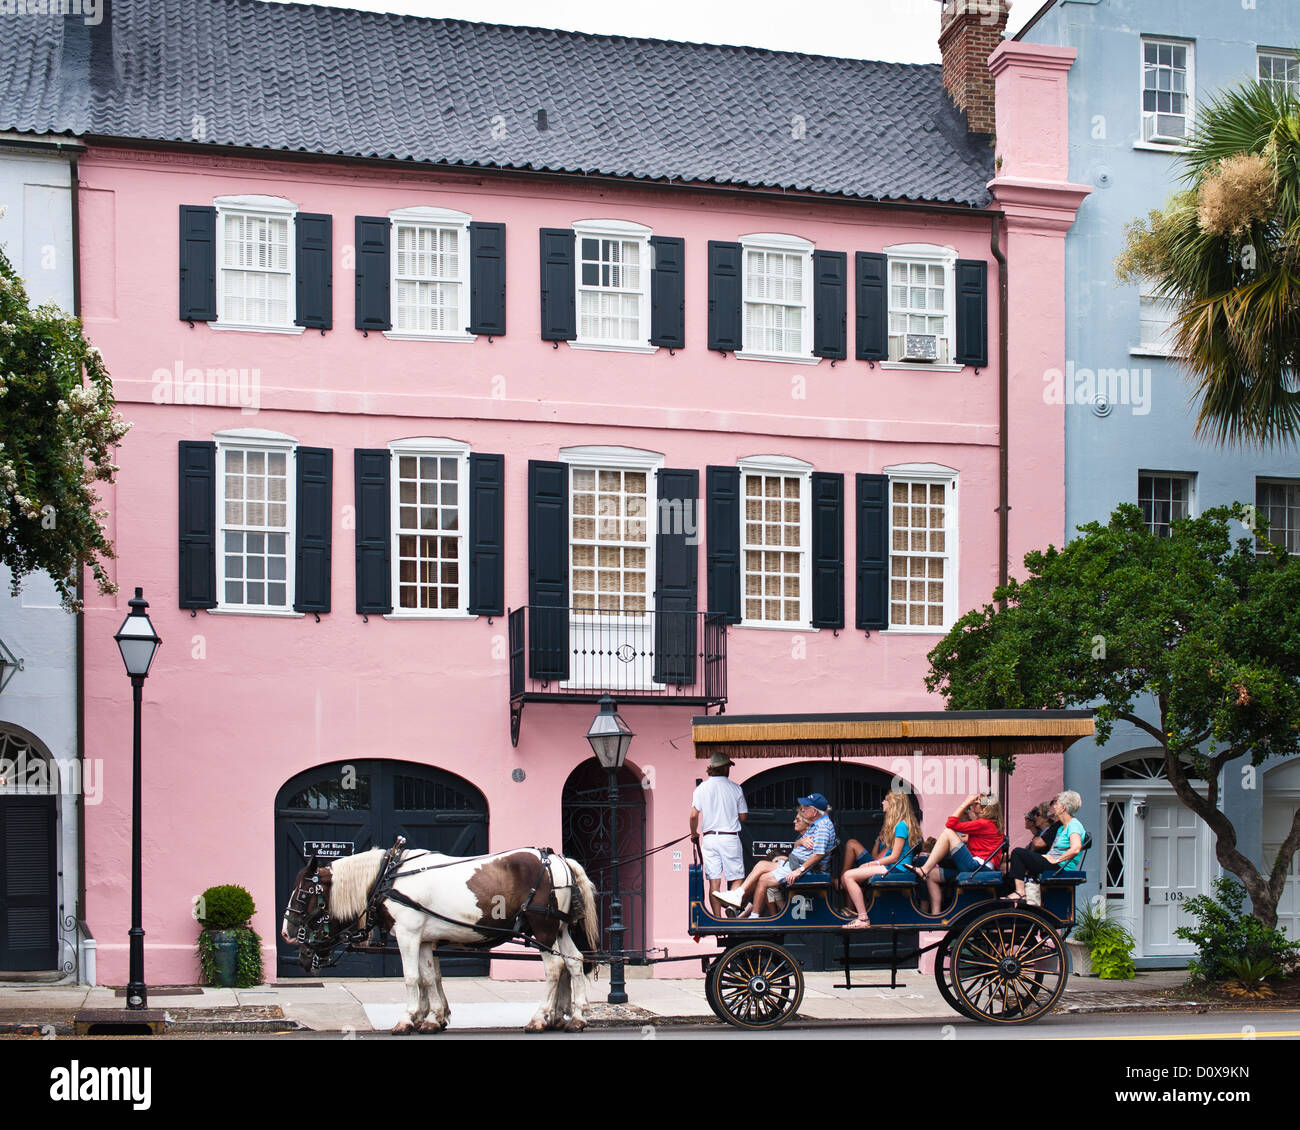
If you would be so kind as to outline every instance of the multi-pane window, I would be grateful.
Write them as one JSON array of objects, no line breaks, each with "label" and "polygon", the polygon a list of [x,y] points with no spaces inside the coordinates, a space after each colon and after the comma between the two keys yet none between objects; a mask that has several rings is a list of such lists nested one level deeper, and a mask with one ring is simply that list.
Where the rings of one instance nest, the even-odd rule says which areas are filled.
[{"label": "multi-pane window", "polygon": [[[889,261],[889,360],[898,362],[909,356],[906,335],[932,335],[936,337],[933,357],[939,363],[947,363],[949,359],[947,309],[948,287],[948,266],[942,262],[891,257]],[[923,341],[919,356],[930,357]]]},{"label": "multi-pane window", "polygon": [[1121,800],[1106,801],[1106,899],[1124,899],[1126,892],[1125,858],[1126,854],[1125,840],[1126,836],[1126,803]]},{"label": "multi-pane window", "polygon": [[1192,107],[1191,94],[1191,46],[1184,42],[1149,39],[1142,39],[1143,63],[1142,114],[1144,141],[1183,143],[1188,135]]},{"label": "multi-pane window", "polygon": [[952,549],[949,533],[951,499],[949,482],[892,479],[890,509],[891,550],[890,555],[890,627],[941,628],[945,626],[948,597],[948,572]]},{"label": "multi-pane window", "polygon": [[641,239],[608,238],[592,235],[581,235],[578,240],[578,286],[579,340],[601,343],[644,343],[643,310],[646,302],[645,283],[648,273],[645,261],[646,243]]},{"label": "multi-pane window", "polygon": [[394,222],[394,328],[399,332],[430,335],[453,334],[460,335],[465,332],[462,268],[465,232],[462,228]]},{"label": "multi-pane window", "polygon": [[811,357],[810,317],[811,301],[811,244],[808,250],[781,250],[745,246],[743,260],[743,349],[748,353],[804,357]]},{"label": "multi-pane window", "polygon": [[1148,528],[1155,536],[1169,537],[1172,522],[1190,516],[1191,478],[1185,475],[1162,475],[1143,472],[1139,474],[1138,501]]},{"label": "multi-pane window", "polygon": [[220,211],[220,322],[248,326],[290,326],[293,321],[292,216],[234,211]]},{"label": "multi-pane window", "polygon": [[805,474],[746,472],[743,476],[744,513],[743,524],[743,617],[746,623],[792,625],[805,623],[808,619],[804,611],[806,542]]},{"label": "multi-pane window", "polygon": [[289,568],[291,557],[290,454],[288,450],[223,447],[221,451],[222,505],[221,551],[223,606],[246,608],[287,609],[290,603]]},{"label": "multi-pane window", "polygon": [[398,450],[394,453],[396,492],[394,534],[396,545],[396,614],[458,613],[465,608],[465,574],[467,545],[464,535],[466,457],[462,454],[432,451]]},{"label": "multi-pane window", "polygon": [[1293,96],[1300,97],[1300,54],[1293,51],[1265,51],[1261,50],[1258,55],[1258,78],[1261,82],[1289,92]]},{"label": "multi-pane window", "polygon": [[1139,309],[1140,351],[1168,354],[1174,351],[1173,332],[1173,323],[1176,312],[1176,307],[1164,300],[1154,295],[1141,295]]},{"label": "multi-pane window", "polygon": [[571,472],[571,590],[574,610],[588,611],[642,612],[649,609],[649,554],[652,532],[649,511],[650,474],[646,470],[597,468],[573,466]]},{"label": "multi-pane window", "polygon": [[1258,548],[1264,548],[1266,538],[1269,543],[1284,546],[1289,554],[1300,554],[1300,481],[1277,481],[1257,480],[1256,497],[1257,517],[1268,520],[1268,528],[1264,536],[1257,539]]}]

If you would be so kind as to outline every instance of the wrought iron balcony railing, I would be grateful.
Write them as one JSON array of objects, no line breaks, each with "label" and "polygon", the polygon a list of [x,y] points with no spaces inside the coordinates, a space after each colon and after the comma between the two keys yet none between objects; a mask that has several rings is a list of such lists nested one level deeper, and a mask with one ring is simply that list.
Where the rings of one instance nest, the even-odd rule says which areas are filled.
[{"label": "wrought iron balcony railing", "polygon": [[727,697],[726,624],[722,615],[696,611],[649,611],[540,606],[533,605],[508,612],[512,744],[517,744],[524,702],[595,702],[606,692],[619,701],[660,702],[668,705],[725,706]]}]

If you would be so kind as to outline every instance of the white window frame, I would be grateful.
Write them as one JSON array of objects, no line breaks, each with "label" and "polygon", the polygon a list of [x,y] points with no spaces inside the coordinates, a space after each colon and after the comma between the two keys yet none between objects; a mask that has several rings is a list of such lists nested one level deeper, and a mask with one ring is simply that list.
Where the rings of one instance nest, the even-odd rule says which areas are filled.
[{"label": "white window frame", "polygon": [[[216,246],[214,250],[216,282],[217,317],[210,325],[214,330],[225,331],[275,333],[299,335],[306,327],[293,325],[296,315],[296,217],[299,207],[285,198],[262,195],[240,195],[215,198],[216,218]],[[287,298],[288,324],[266,324],[231,321],[226,315],[227,300],[224,272],[241,268],[225,266],[224,219],[232,214],[266,219],[287,218]]]},{"label": "white window frame", "polygon": [[[1183,516],[1189,518],[1196,516],[1196,473],[1183,471],[1171,471],[1140,468],[1138,472],[1139,481],[1138,485],[1137,504],[1140,508],[1142,504],[1141,481],[1143,477],[1162,479],[1180,480],[1186,483],[1186,491],[1187,513]],[[1148,529],[1152,528],[1148,522]]]},{"label": "white window frame", "polygon": [[[1195,124],[1195,41],[1165,36],[1140,36],[1139,41],[1139,58],[1138,75],[1139,129],[1134,148],[1165,152],[1179,152],[1185,150]],[[1148,140],[1147,122],[1160,112],[1145,110],[1146,77],[1147,69],[1145,54],[1147,45],[1178,47],[1186,49],[1186,93],[1185,129],[1182,139],[1158,140]]]},{"label": "white window frame", "polygon": [[[1257,514],[1261,509],[1258,504],[1259,491],[1260,485],[1271,485],[1288,487],[1300,494],[1300,478],[1292,478],[1276,476],[1257,476],[1255,481],[1256,487],[1254,507]],[[1277,526],[1271,526],[1266,537],[1271,544],[1285,544],[1285,542],[1280,543],[1276,541]],[[1260,552],[1259,535],[1255,535],[1255,546],[1256,552]],[[1298,555],[1293,553],[1292,557]]]},{"label": "white window frame", "polygon": [[[469,465],[470,445],[462,441],[440,437],[412,437],[388,443],[390,458],[390,530],[391,546],[390,581],[393,611],[384,615],[385,620],[465,620],[478,618],[469,613],[469,555],[470,533],[469,500]],[[400,524],[400,457],[453,458],[457,460],[457,496],[458,528],[454,533],[458,540],[458,602],[456,609],[405,609],[400,606],[400,539],[403,534]],[[428,536],[449,536],[442,531],[420,531]]]},{"label": "white window frame", "polygon": [[[740,573],[741,627],[769,630],[809,632],[820,631],[811,625],[812,615],[811,477],[813,465],[797,458],[778,455],[761,455],[742,458],[737,463],[740,473],[739,495],[740,501]],[[751,474],[796,477],[800,478],[800,573],[800,616],[797,622],[748,619],[745,614],[746,588],[746,552],[753,551],[791,552],[787,547],[751,547],[747,544],[745,525],[746,476]]]},{"label": "white window frame", "polygon": [[[466,328],[471,320],[470,266],[471,262],[469,227],[472,217],[466,213],[450,209],[422,206],[414,206],[389,211],[390,231],[390,320],[393,328],[383,331],[385,337],[392,340],[454,342],[473,342],[478,338]],[[455,230],[458,234],[459,277],[461,321],[465,324],[459,330],[444,332],[398,330],[398,282],[398,258],[398,226],[411,226],[442,230]]]},{"label": "white window frame", "polygon": [[[1173,321],[1177,316],[1177,308],[1171,303],[1149,292],[1149,288],[1144,287],[1139,290],[1139,343],[1130,349],[1130,355],[1136,356],[1179,357],[1173,338]],[[1164,310],[1168,310],[1169,317],[1158,339],[1154,341],[1145,339],[1143,335],[1143,326],[1158,323],[1160,319],[1148,316],[1152,312],[1159,314]]]},{"label": "white window frame", "polygon": [[[742,348],[733,355],[742,360],[755,360],[814,365],[819,364],[822,359],[813,355],[813,322],[814,304],[813,243],[800,237],[776,233],[755,233],[741,236],[741,298]],[[747,296],[748,262],[750,252],[761,252],[803,255],[804,281],[800,338],[804,346],[798,353],[767,351],[749,348],[750,333]]]},{"label": "white window frame", "polygon": [[[886,596],[888,632],[902,634],[924,634],[943,635],[949,631],[957,618],[959,555],[957,498],[960,475],[955,469],[932,463],[913,463],[885,467],[882,471],[888,478],[887,586]],[[896,625],[892,623],[893,537],[893,489],[895,482],[938,484],[946,486],[945,516],[944,593],[942,626],[924,625]],[[937,557],[934,553],[914,554],[905,551],[900,556]]]},{"label": "white window frame", "polygon": [[886,325],[887,342],[893,335],[889,330],[889,319],[894,311],[892,305],[892,272],[895,261],[920,262],[928,266],[937,264],[944,268],[945,306],[944,310],[945,332],[942,336],[947,344],[948,362],[906,362],[899,360],[884,360],[876,363],[883,369],[940,372],[960,372],[966,367],[951,361],[955,353],[956,331],[956,299],[955,290],[958,253],[954,247],[929,244],[904,244],[888,246],[883,249],[887,258],[886,277],[887,316]]},{"label": "white window frame", "polygon": [[[1256,75],[1258,82],[1279,83],[1300,99],[1300,53],[1294,50],[1260,47],[1257,51],[1257,64]],[[1282,61],[1285,69],[1295,68],[1296,72],[1294,79],[1286,77],[1280,80],[1260,74],[1265,58],[1274,61]]]},{"label": "white window frame", "polygon": [[[651,275],[654,267],[651,241],[652,229],[639,223],[614,219],[594,219],[574,222],[575,332],[579,335],[568,343],[571,348],[636,353],[656,353],[659,348],[649,343],[651,332]],[[582,337],[582,293],[592,287],[584,287],[582,279],[582,242],[584,238],[607,239],[639,242],[641,246],[641,284],[638,291],[623,291],[638,294],[639,336],[635,342]]]},{"label": "white window frame", "polygon": [[[303,613],[295,611],[293,606],[296,598],[296,523],[297,439],[286,434],[262,429],[231,429],[215,433],[216,454],[215,485],[216,513],[216,571],[217,607],[207,610],[209,614],[249,615],[286,618],[302,618]],[[227,529],[225,518],[225,453],[231,450],[286,454],[286,605],[282,608],[263,605],[244,605],[228,603],[225,599],[225,536]]]}]

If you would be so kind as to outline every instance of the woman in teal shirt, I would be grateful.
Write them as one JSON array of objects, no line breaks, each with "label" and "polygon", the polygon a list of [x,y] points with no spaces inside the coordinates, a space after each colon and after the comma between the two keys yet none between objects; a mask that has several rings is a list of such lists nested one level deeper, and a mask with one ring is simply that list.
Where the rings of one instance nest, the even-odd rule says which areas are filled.
[{"label": "woman in teal shirt", "polygon": [[1070,871],[1077,870],[1086,834],[1084,827],[1075,816],[1083,801],[1076,791],[1069,790],[1060,793],[1051,803],[1051,815],[1060,825],[1048,852],[1043,855],[1026,848],[1017,848],[1011,853],[1010,872],[1016,888],[1016,892],[1008,897],[1012,902],[1025,898],[1025,880],[1031,874],[1035,877],[1052,868]]},{"label": "woman in teal shirt", "polygon": [[884,874],[899,863],[907,851],[919,841],[920,829],[907,794],[899,790],[892,790],[885,802],[881,840],[885,839],[891,829],[893,834],[887,850],[875,860],[847,870],[841,876],[844,887],[855,910],[856,917],[845,924],[845,928],[862,929],[870,925],[860,884],[875,876]]}]

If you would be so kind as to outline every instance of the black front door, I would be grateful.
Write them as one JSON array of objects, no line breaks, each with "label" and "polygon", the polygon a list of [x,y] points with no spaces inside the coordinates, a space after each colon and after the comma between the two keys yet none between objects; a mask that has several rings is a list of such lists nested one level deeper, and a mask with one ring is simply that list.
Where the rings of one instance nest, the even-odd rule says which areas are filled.
[{"label": "black front door", "polygon": [[[823,794],[831,804],[831,815],[839,841],[830,865],[837,874],[842,869],[845,845],[854,838],[870,849],[882,828],[884,801],[893,779],[886,772],[851,763],[819,761],[783,766],[757,774],[743,784],[749,814],[741,832],[747,867],[765,857],[770,846],[792,843],[793,823],[798,798],[817,792]],[[838,968],[843,952],[840,936],[789,935],[786,946],[811,972]],[[882,958],[887,961],[892,939],[889,931],[863,931],[851,937],[854,964]],[[915,934],[898,939],[903,954],[915,948]]]},{"label": "black front door", "polygon": [[58,968],[58,931],[56,873],[56,797],[36,795],[0,797],[0,973],[51,970]]},{"label": "black front door", "polygon": [[[449,773],[416,763],[376,760],[359,760],[318,766],[289,780],[276,796],[276,835],[277,913],[282,913],[298,871],[314,849],[322,858],[361,853],[373,847],[390,847],[398,833],[406,836],[409,846],[464,857],[488,852],[488,821],[486,800],[473,785]],[[348,977],[400,976],[402,963],[397,955],[347,954],[335,965],[317,975]],[[440,961],[443,975],[484,976],[488,971],[488,959],[455,957]],[[297,958],[297,948],[278,941],[278,976],[299,977],[306,975]]]}]

